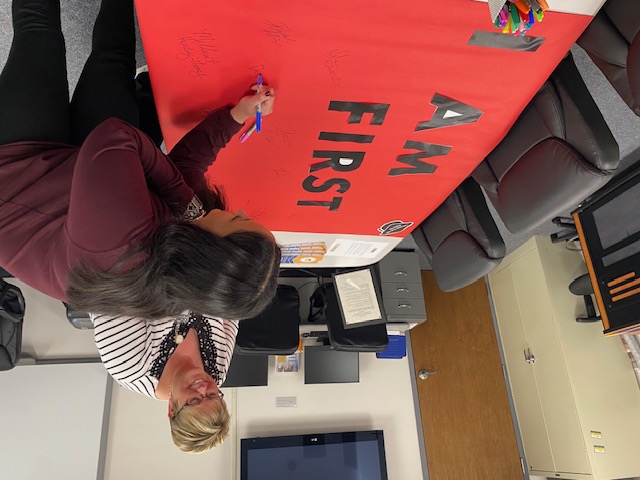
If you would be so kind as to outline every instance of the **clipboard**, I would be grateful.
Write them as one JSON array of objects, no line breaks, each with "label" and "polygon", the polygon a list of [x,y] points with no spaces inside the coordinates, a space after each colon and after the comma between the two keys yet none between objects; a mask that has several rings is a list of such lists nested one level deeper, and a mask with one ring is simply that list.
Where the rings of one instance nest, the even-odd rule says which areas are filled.
[{"label": "clipboard", "polygon": [[336,273],[332,273],[333,282],[344,328],[349,329],[386,323],[386,316],[383,306],[380,286],[373,265],[368,267]]}]

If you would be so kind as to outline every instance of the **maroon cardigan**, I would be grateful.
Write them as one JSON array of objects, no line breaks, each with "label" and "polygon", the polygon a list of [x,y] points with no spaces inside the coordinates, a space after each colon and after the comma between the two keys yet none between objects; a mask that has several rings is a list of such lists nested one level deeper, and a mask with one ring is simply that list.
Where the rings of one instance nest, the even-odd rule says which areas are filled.
[{"label": "maroon cardigan", "polygon": [[193,196],[205,183],[204,174],[220,150],[241,127],[226,108],[214,112],[186,135],[167,156],[157,149],[145,133],[114,117],[102,123],[91,132],[81,147],[49,142],[19,142],[0,146],[0,265],[20,280],[43,293],[64,301],[66,297],[67,277],[70,270],[80,263],[99,270],[108,270],[127,251],[150,237],[166,217],[182,213]]}]

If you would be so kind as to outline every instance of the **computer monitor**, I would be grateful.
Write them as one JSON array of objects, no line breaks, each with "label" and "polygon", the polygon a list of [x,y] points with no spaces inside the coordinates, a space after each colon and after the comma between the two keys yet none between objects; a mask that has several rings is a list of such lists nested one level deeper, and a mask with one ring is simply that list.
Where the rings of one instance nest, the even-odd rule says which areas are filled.
[{"label": "computer monitor", "polygon": [[268,363],[269,359],[268,355],[245,355],[234,352],[227,375],[222,387],[236,387],[259,386],[266,386],[268,381]]},{"label": "computer monitor", "polygon": [[348,383],[355,383],[359,382],[359,356],[358,352],[349,352],[333,350],[330,346],[320,345],[318,346],[305,346],[304,351],[304,372],[305,384]]},{"label": "computer monitor", "polygon": [[640,287],[640,218],[637,213],[640,194],[640,164],[632,166],[613,178],[609,184],[589,198],[573,212],[593,284],[598,288],[595,293],[606,334],[621,333],[637,330],[640,326]]},{"label": "computer monitor", "polygon": [[379,430],[365,431],[250,438],[241,440],[241,480],[351,480],[355,479],[388,480],[383,432]]}]

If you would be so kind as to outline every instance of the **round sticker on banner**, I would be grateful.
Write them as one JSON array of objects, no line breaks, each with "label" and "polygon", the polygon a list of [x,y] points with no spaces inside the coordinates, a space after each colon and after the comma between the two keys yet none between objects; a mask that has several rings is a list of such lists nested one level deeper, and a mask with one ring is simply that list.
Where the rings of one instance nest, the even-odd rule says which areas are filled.
[{"label": "round sticker on banner", "polygon": [[307,264],[318,263],[324,257],[320,256],[299,256],[294,258],[294,263],[300,263]]},{"label": "round sticker on banner", "polygon": [[380,233],[380,235],[390,235],[402,232],[403,231],[412,226],[415,222],[404,222],[400,220],[396,220],[385,223],[377,229]]}]

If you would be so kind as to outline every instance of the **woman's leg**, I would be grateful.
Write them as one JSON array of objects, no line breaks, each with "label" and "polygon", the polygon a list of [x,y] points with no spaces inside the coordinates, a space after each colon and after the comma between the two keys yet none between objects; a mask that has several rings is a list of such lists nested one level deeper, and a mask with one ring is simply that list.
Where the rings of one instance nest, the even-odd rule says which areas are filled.
[{"label": "woman's leg", "polygon": [[86,63],[74,93],[71,105],[71,139],[74,144],[80,145],[92,130],[109,117],[117,117],[137,126],[138,120],[138,110],[136,99],[134,76],[135,72],[135,36],[133,0],[103,0],[93,29],[92,51]]},{"label": "woman's leg", "polygon": [[14,36],[8,59],[0,77],[0,145],[20,141],[50,141],[69,142],[69,101],[64,40],[61,29],[59,0],[14,0],[12,8]]},{"label": "woman's leg", "polygon": [[159,148],[163,141],[163,135],[160,126],[148,72],[142,72],[135,78],[137,99],[139,115],[139,128],[151,138],[155,145]]}]

